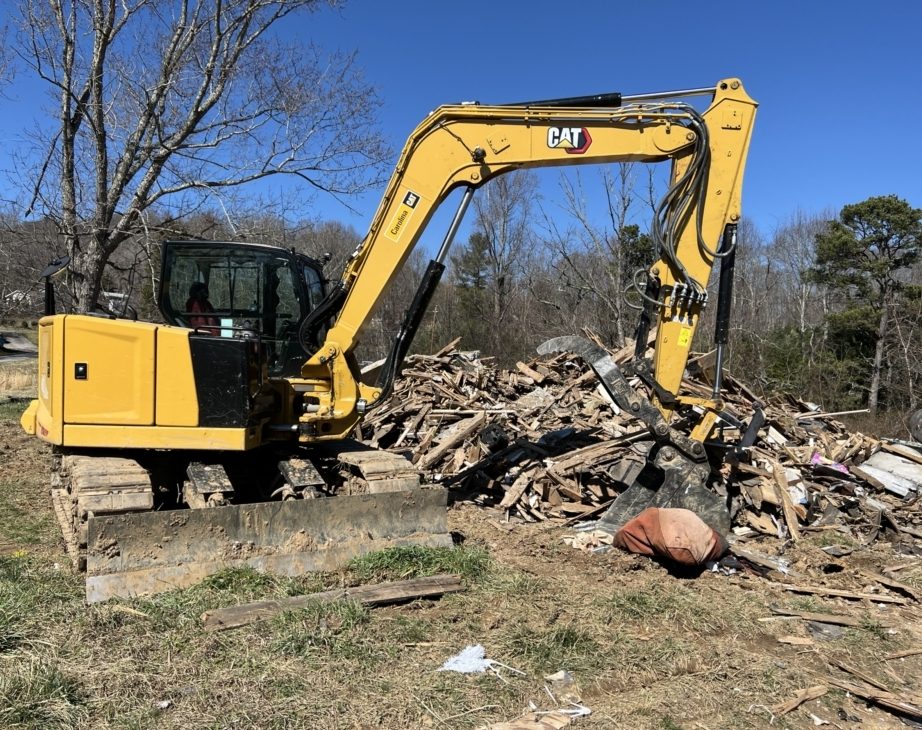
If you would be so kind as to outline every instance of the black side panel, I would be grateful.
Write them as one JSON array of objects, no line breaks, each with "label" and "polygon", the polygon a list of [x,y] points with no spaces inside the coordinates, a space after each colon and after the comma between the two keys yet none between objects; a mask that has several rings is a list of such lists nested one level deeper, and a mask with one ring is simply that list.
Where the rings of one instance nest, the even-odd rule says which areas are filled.
[{"label": "black side panel", "polygon": [[248,355],[252,344],[245,340],[193,334],[189,337],[194,376],[199,408],[199,426],[242,427],[247,425],[250,412]]}]

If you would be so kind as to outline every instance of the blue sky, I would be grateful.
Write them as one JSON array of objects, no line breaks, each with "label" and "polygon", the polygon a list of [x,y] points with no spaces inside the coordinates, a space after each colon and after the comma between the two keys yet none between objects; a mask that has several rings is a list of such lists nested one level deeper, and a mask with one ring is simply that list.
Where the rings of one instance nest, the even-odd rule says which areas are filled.
[{"label": "blue sky", "polygon": [[[700,3],[696,5],[665,0],[655,3],[467,0],[463,2],[354,0],[341,10],[300,17],[284,30],[330,49],[359,50],[359,63],[382,99],[381,126],[396,155],[413,127],[438,104],[474,99],[488,103],[616,91],[630,93],[707,86],[726,76],[738,76],[760,105],[744,184],[744,211],[767,235],[796,211],[816,212],[892,192],[922,208],[922,54],[918,42],[922,24],[922,3],[885,1]],[[30,81],[21,77],[7,93],[2,129],[9,145],[15,146],[16,127],[42,115]],[[341,220],[364,233],[381,191],[354,200],[355,214],[330,199],[313,197],[302,214]],[[554,198],[556,173],[544,174],[544,197]],[[9,169],[8,148],[0,151],[0,169]],[[14,0],[0,0],[9,17]]]},{"label": "blue sky", "polygon": [[[396,3],[359,0],[338,13],[308,19],[304,31],[325,44],[336,40],[342,49],[359,47],[359,60],[384,101],[383,128],[396,149],[424,115],[439,104],[474,99],[488,103],[614,91],[629,93],[707,86],[727,76],[738,76],[760,105],[745,179],[744,212],[767,234],[797,210],[816,212],[892,192],[922,208],[922,49],[922,3],[903,1],[700,2],[535,2],[406,0]],[[363,232],[378,200],[370,195],[361,220],[343,213],[339,215]]]}]

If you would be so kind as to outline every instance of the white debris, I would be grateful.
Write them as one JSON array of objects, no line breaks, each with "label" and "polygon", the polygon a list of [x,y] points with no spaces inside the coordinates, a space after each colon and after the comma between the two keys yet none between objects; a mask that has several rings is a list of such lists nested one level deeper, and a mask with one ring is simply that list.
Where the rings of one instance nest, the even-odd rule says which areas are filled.
[{"label": "white debris", "polygon": [[491,667],[491,661],[485,657],[485,648],[480,644],[468,646],[456,655],[450,658],[440,667],[438,671],[452,671],[466,674],[477,673],[482,673]]},{"label": "white debris", "polygon": [[489,670],[502,679],[499,668],[506,669],[517,674],[524,676],[524,672],[494,660],[486,658],[485,648],[480,644],[468,646],[460,652],[446,661],[437,671],[452,671],[465,674],[482,673]]}]

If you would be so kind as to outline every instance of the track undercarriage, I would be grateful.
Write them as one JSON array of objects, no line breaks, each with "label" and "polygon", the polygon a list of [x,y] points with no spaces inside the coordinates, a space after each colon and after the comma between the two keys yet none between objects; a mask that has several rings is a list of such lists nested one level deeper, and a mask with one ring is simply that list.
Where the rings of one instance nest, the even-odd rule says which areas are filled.
[{"label": "track undercarriage", "polygon": [[421,486],[417,469],[399,454],[373,450],[352,441],[292,454],[227,455],[222,457],[176,452],[142,452],[130,458],[117,452],[69,452],[54,454],[52,499],[69,554],[77,568],[86,572],[87,602],[155,593],[189,586],[222,569],[244,566],[283,575],[335,569],[356,555],[397,545],[449,546],[452,542],[447,528],[446,493],[442,488]]}]

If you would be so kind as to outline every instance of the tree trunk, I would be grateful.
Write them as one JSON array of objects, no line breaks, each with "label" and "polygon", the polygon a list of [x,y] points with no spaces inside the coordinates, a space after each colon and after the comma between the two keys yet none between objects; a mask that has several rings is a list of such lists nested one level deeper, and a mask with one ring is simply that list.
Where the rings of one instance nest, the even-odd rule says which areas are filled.
[{"label": "tree trunk", "polygon": [[85,246],[84,250],[75,250],[72,256],[72,261],[70,267],[74,300],[73,308],[75,312],[84,313],[93,311],[98,301],[102,286],[102,281],[108,255],[93,236],[82,240]]},{"label": "tree trunk", "polygon": [[872,415],[877,414],[878,403],[885,339],[889,317],[889,305],[890,299],[889,292],[886,292],[883,298],[872,370],[868,401],[868,407]]}]

